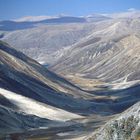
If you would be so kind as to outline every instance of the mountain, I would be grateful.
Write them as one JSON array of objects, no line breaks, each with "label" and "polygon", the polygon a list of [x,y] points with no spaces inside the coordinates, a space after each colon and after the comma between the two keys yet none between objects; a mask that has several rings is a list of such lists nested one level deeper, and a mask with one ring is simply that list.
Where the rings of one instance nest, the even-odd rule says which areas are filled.
[{"label": "mountain", "polygon": [[[47,21],[48,20],[48,21],[53,19],[60,19],[63,18],[66,19],[69,18],[69,21],[72,21],[72,20],[70,20],[70,19],[72,19],[72,17],[71,16],[63,15],[63,14],[62,15],[58,15],[58,16],[25,16],[25,17],[22,17],[18,19],[15,19],[11,21],[15,21],[15,22],[36,22],[39,21],[41,22],[46,20]],[[73,19],[75,18],[75,21],[73,20],[73,22],[76,22],[77,20],[76,19],[78,19],[79,18],[80,19],[81,18],[81,19],[85,19],[86,22],[93,22],[93,21],[102,21],[102,20],[110,19],[110,17],[108,17],[105,15],[104,14],[92,14],[87,16],[73,17]],[[67,22],[64,20],[64,23]]]},{"label": "mountain", "polygon": [[43,20],[38,20],[39,17],[36,17],[38,18],[33,20],[33,21],[28,20],[24,20],[19,22],[20,21],[10,20],[0,21],[0,30],[5,31],[10,31],[19,30],[31,28],[38,26],[40,24],[57,24],[72,23],[83,23],[87,22],[85,18],[81,17],[64,16],[63,16],[59,16],[61,17],[56,17],[41,19]]},{"label": "mountain", "polygon": [[[134,20],[139,20],[139,11],[127,11],[129,12],[125,12],[113,14],[93,14],[86,16],[81,17],[59,16],[47,18],[47,17],[41,20],[42,16],[36,17],[29,17],[29,20],[17,21],[1,21],[0,24],[0,38],[16,48],[17,49],[23,52],[34,59],[42,63],[47,65],[51,65],[55,62],[56,62],[58,58],[60,58],[67,48],[68,47],[70,47],[76,43],[81,42],[82,44],[82,40],[88,40],[85,38],[87,38],[93,35],[96,36],[94,37],[99,36],[103,33],[105,35],[109,36],[108,32],[112,36],[114,31],[122,27],[126,27],[128,26],[130,28],[125,28],[121,31],[120,31],[123,35],[123,31],[126,35],[130,34],[127,32],[131,29],[134,28],[134,30],[138,30],[138,25],[136,25],[136,29],[135,28],[135,23],[131,26],[130,24],[131,20],[135,22]],[[100,34],[94,35],[98,30]],[[106,30],[105,33],[100,30]],[[131,34],[135,32],[131,30]],[[36,21],[32,21],[32,18],[35,20]],[[116,37],[117,35],[117,30],[116,32]],[[119,26],[119,22],[121,22],[120,24]],[[104,28],[108,28],[107,32],[107,29]]]},{"label": "mountain", "polygon": [[136,9],[131,8],[129,9],[125,12],[116,13],[110,14],[105,15],[112,18],[133,18],[131,19],[136,18],[140,18],[140,10],[136,10]]},{"label": "mountain", "polygon": [[9,20],[0,22],[0,39],[4,40],[17,49],[23,52],[29,56],[42,63],[49,64],[56,60],[55,57],[55,53],[59,53],[56,51],[61,51],[61,49],[65,48],[75,43],[92,32],[95,27],[94,23],[97,22],[105,20],[109,20],[110,18],[104,16],[99,14],[92,14],[94,15],[79,17],[63,16],[65,15],[52,17],[44,16],[24,17],[20,19],[14,20],[9,21]]},{"label": "mountain", "polygon": [[0,21],[0,31],[10,31],[19,30],[32,28],[35,26],[30,22],[19,22],[21,23],[9,20],[4,20],[6,21]]},{"label": "mountain", "polygon": [[4,139],[5,138],[30,138],[34,139],[38,138],[63,139],[69,138],[74,139],[79,138],[83,139],[84,138],[93,131],[101,126],[107,122],[108,120],[137,102],[140,98],[139,94],[140,88],[139,84],[126,89],[119,90],[115,89],[107,89],[96,91],[91,92],[83,90],[61,77],[47,69],[34,60],[28,57],[22,53],[10,47],[8,44],[1,41],[0,44],[0,112],[1,116],[0,123],[0,137]]},{"label": "mountain", "polygon": [[90,79],[97,79],[101,82],[110,83],[112,84],[117,83],[122,83],[122,85],[130,84],[132,81],[139,82],[140,78],[139,76],[140,62],[139,64],[140,46],[139,44],[140,40],[140,33],[139,35],[140,27],[139,29],[140,23],[140,19],[116,19],[118,20],[105,21],[97,24],[96,31],[82,39],[66,50],[59,52],[61,56],[55,64],[50,68],[58,73],[66,76],[67,78],[70,75],[75,78],[75,76]]},{"label": "mountain", "polygon": [[75,43],[82,38],[89,34],[94,25],[89,26],[89,24],[80,23],[76,24],[76,23],[71,24],[69,23],[70,24],[50,25],[43,25],[32,28],[27,29],[23,30],[18,30],[11,32],[2,32],[2,37],[1,39],[7,42],[11,45],[15,47],[17,49],[23,52],[33,58],[42,63],[49,64],[53,62],[54,61],[54,57],[53,53],[54,53],[60,50],[65,47],[69,46]]},{"label": "mountain", "polygon": [[16,51],[7,44],[3,42],[0,42],[0,111],[1,115],[0,124],[0,136],[13,133],[22,132],[30,129],[44,127],[55,126],[59,125],[60,126],[70,125],[68,121],[78,118],[82,118],[79,111],[85,110],[85,115],[92,111],[86,111],[88,107],[92,105],[87,101],[83,99],[76,99],[75,97],[81,96],[85,97],[91,95],[85,92],[84,92],[69,82],[53,73],[48,70],[35,61],[26,56],[20,52]]},{"label": "mountain", "polygon": [[85,16],[86,20],[89,22],[97,22],[107,20],[112,19],[112,18],[104,14],[90,14],[92,15]]},{"label": "mountain", "polygon": [[[64,140],[68,139],[75,140],[93,139],[98,140],[123,140],[134,139],[139,140],[139,116],[140,112],[139,108],[140,94],[140,46],[140,19],[137,13],[130,11],[128,15],[124,13],[125,17],[118,16],[100,15],[96,14],[85,17],[76,18],[63,16],[57,18],[38,20],[42,17],[28,19],[24,21],[3,21],[3,25],[6,23],[5,29],[1,29],[0,34],[1,41],[0,42],[0,129],[0,139],[33,139]],[[132,13],[132,17],[128,16]],[[30,57],[26,56],[25,54],[29,55]],[[8,42],[8,44],[2,41]]]},{"label": "mountain", "polygon": [[15,19],[12,21],[19,22],[32,22],[45,20],[48,19],[55,18],[58,16],[47,16],[43,15],[45,16],[29,16],[23,17],[16,19]]},{"label": "mountain", "polygon": [[109,17],[99,14],[93,14],[93,15],[77,17],[71,16],[59,15],[61,16],[31,16],[23,17],[19,19],[11,20],[0,21],[0,30],[3,31],[10,31],[21,30],[35,27],[41,25],[52,24],[50,25],[57,24],[61,24],[78,23],[83,23],[94,22],[101,21],[109,19],[111,19],[111,17]]},{"label": "mountain", "polygon": [[[12,48],[6,43],[1,41],[0,44],[0,112],[1,116],[0,123],[0,137],[4,138],[7,137],[22,137],[26,136],[29,137],[35,135],[40,135],[40,133],[44,133],[45,137],[47,134],[45,134],[53,129],[54,136],[52,133],[51,137],[55,136],[59,133],[67,131],[79,131],[72,137],[77,137],[77,135],[81,135],[83,133],[87,134],[89,130],[85,132],[85,122],[90,129],[91,126],[87,123],[94,121],[88,117],[92,114],[104,116],[104,114],[113,114],[118,111],[112,108],[105,102],[101,103],[95,100],[96,101],[91,102],[91,99],[96,99],[95,95],[88,92],[82,90],[78,87],[61,77],[45,68],[45,67],[28,57],[22,53]],[[105,120],[106,116],[105,118],[100,118],[97,120]],[[127,106],[121,109],[123,110],[127,107]],[[63,136],[59,136],[61,140]],[[104,107],[102,111],[100,109]],[[58,127],[61,128],[63,129],[58,129]],[[71,137],[71,134],[68,135]]]}]

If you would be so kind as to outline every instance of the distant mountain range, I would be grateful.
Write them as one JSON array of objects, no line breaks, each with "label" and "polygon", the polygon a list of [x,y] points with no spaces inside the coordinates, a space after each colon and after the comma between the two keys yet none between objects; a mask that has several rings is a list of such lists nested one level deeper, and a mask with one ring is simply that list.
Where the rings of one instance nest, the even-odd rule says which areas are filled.
[{"label": "distant mountain range", "polygon": [[1,21],[0,24],[0,38],[13,46],[17,49],[18,49],[22,51],[26,54],[40,62],[43,63],[51,65],[57,58],[61,56],[59,52],[63,50],[63,48],[72,47],[70,46],[74,44],[85,38],[101,28],[108,27],[110,26],[107,24],[111,23],[116,22],[122,19],[122,15],[127,20],[126,18],[133,19],[140,17],[140,12],[138,11],[131,11],[122,13],[114,14],[94,14],[82,17],[59,16],[51,17],[40,16],[34,17],[24,17],[21,19],[5,21]]}]

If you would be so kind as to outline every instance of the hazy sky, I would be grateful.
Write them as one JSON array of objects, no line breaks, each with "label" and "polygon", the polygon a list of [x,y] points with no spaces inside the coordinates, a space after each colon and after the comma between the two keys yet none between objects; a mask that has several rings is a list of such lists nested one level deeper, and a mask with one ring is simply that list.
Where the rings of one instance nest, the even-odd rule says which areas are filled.
[{"label": "hazy sky", "polygon": [[0,0],[0,20],[8,19],[12,19],[31,15],[31,16],[42,15],[56,15],[63,14],[75,16],[88,15],[94,13],[104,13],[121,12],[131,8],[138,9],[139,11],[140,7],[140,0]]}]

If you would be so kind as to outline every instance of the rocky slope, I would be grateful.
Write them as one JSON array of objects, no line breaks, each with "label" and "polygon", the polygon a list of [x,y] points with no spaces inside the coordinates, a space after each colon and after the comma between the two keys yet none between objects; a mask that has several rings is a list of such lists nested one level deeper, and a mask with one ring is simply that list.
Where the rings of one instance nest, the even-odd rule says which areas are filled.
[{"label": "rocky slope", "polygon": [[[136,10],[132,10],[120,13],[110,14],[93,14],[83,17],[58,16],[52,17],[45,16],[33,17],[24,17],[18,20],[4,21],[0,21],[0,38],[4,40],[17,49],[23,52],[34,59],[44,64],[51,65],[66,52],[64,48],[70,47],[74,44],[78,42],[85,42],[81,40],[91,42],[91,40],[88,41],[85,37],[89,38],[89,36],[93,36],[94,38],[98,38],[105,36],[107,40],[103,43],[109,44],[110,40],[113,42],[113,38],[119,38],[129,34],[134,33],[133,28],[135,32],[139,26],[138,24],[133,22],[134,26],[129,25],[132,19],[139,19],[140,15],[140,11]],[[113,36],[108,41],[108,36]],[[121,37],[118,33],[119,32],[121,32]],[[115,31],[119,29],[120,31]]]},{"label": "rocky slope", "polygon": [[91,92],[84,91],[79,88],[61,77],[50,71],[35,61],[28,57],[22,53],[17,51],[12,48],[6,43],[0,41],[0,112],[1,116],[0,121],[1,126],[0,129],[0,137],[13,137],[17,136],[29,138],[30,137],[36,138],[37,137],[43,138],[58,139],[63,139],[70,138],[74,139],[78,137],[82,138],[86,136],[94,130],[98,128],[106,122],[109,118],[114,116],[114,115],[123,111],[135,103],[140,100],[139,90],[140,92],[140,87],[138,83],[129,88],[120,90],[116,89],[107,89]]},{"label": "rocky slope", "polygon": [[123,113],[118,115],[118,116],[107,123],[106,125],[96,132],[89,138],[86,139],[89,140],[139,140],[140,138],[140,102],[139,102],[127,110]]},{"label": "rocky slope", "polygon": [[54,60],[54,56],[52,54],[63,48],[73,44],[77,41],[89,34],[91,27],[90,27],[86,24],[78,24],[72,23],[74,24],[67,24],[47,25],[43,25],[28,29],[24,30],[18,30],[11,32],[6,32],[4,33],[4,37],[1,39],[7,42],[11,45],[15,47],[17,49],[21,51],[40,62],[41,63],[51,64]]},{"label": "rocky slope", "polygon": [[41,63],[52,64],[55,59],[56,54],[52,54],[62,49],[75,43],[82,38],[88,35],[94,29],[94,25],[93,22],[96,22],[111,19],[107,17],[102,15],[96,14],[88,16],[84,17],[57,16],[55,17],[47,17],[43,16],[35,17],[25,17],[16,21],[1,21],[0,24],[0,38],[7,42],[11,45],[15,47],[17,49],[23,52],[29,56],[35,59]]},{"label": "rocky slope", "polygon": [[104,82],[123,83],[140,79],[139,75],[140,75],[139,71],[140,67],[140,56],[140,44],[139,46],[140,38],[140,33],[139,35],[140,27],[140,20],[136,18],[136,19],[116,19],[112,21],[105,21],[101,23],[98,23],[96,30],[97,30],[90,35],[80,41],[68,49],[64,51],[65,53],[62,52],[63,55],[61,57],[52,68],[52,69],[60,74],[66,75],[75,75],[80,76],[86,78],[95,79],[99,79]]},{"label": "rocky slope", "polygon": [[[92,105],[87,101],[82,98],[82,93],[85,97],[86,93],[80,90],[80,89],[64,79],[49,71],[45,68],[35,61],[26,56],[20,52],[16,51],[7,44],[3,42],[0,42],[0,114],[1,112],[0,124],[1,128],[0,129],[1,135],[15,132],[19,132],[33,128],[46,127],[57,125],[57,124],[62,125],[68,125],[67,121],[82,117],[81,115],[77,115],[81,108],[82,110],[84,109],[86,114],[87,108]],[[74,93],[81,97],[81,99],[76,99]]]}]

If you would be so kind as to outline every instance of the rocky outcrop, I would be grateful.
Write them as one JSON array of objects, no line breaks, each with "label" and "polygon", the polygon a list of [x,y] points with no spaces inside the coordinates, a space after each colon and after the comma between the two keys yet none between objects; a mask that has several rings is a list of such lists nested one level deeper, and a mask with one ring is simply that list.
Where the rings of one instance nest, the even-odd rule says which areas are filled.
[{"label": "rocky outcrop", "polygon": [[124,112],[125,113],[120,114],[114,119],[110,121],[103,127],[97,132],[96,132],[87,140],[139,140],[140,138],[140,101],[133,106]]}]

